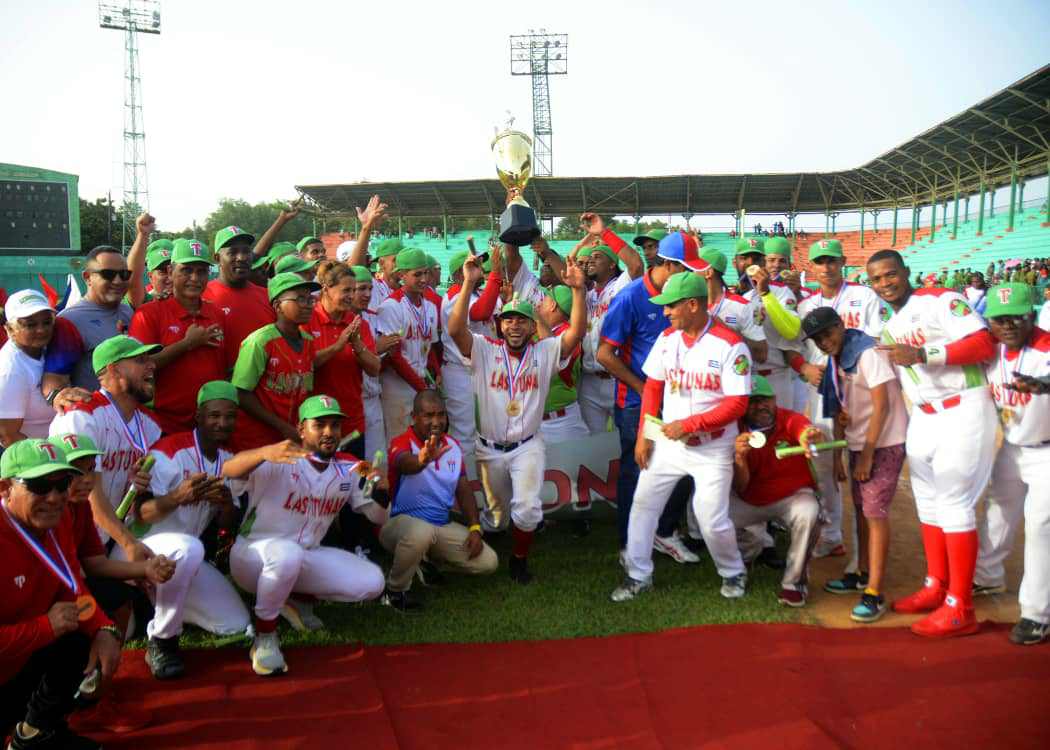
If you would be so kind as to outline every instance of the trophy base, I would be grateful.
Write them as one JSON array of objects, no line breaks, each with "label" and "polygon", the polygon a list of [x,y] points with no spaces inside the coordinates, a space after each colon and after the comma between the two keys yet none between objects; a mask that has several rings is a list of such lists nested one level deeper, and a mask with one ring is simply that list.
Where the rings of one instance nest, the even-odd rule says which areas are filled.
[{"label": "trophy base", "polygon": [[500,233],[499,237],[502,242],[519,247],[529,245],[535,239],[541,235],[541,231],[538,225],[535,210],[526,205],[511,203],[500,216]]}]

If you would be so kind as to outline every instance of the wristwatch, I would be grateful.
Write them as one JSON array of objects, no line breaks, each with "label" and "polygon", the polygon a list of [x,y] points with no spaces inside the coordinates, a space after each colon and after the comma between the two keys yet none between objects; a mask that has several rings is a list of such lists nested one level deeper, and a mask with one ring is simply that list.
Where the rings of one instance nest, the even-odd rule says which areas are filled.
[{"label": "wristwatch", "polygon": [[55,399],[58,395],[64,388],[55,388],[46,395],[45,399],[48,405],[53,407]]}]

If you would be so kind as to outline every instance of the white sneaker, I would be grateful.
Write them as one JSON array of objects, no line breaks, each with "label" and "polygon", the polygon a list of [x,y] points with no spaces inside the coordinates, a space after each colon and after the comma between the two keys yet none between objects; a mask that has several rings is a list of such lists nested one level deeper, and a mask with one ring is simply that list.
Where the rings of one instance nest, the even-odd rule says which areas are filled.
[{"label": "white sneaker", "polygon": [[745,572],[728,578],[723,578],[723,583],[720,592],[723,597],[730,599],[743,597],[746,592],[747,576]]},{"label": "white sneaker", "polygon": [[653,550],[669,556],[677,562],[682,564],[691,563],[697,563],[701,560],[697,555],[688,549],[677,533],[673,533],[671,536],[665,537],[654,536]]},{"label": "white sneaker", "polygon": [[286,673],[287,667],[280,646],[279,637],[276,631],[267,633],[256,634],[250,653],[253,669],[256,674],[265,676]]},{"label": "white sneaker", "polygon": [[291,625],[293,629],[300,632],[324,630],[324,623],[313,611],[313,604],[305,601],[288,599],[280,611],[280,615]]},{"label": "white sneaker", "polygon": [[652,584],[651,580],[645,581],[638,581],[627,576],[622,584],[613,591],[610,597],[612,601],[617,603],[631,600],[640,594],[652,590]]}]

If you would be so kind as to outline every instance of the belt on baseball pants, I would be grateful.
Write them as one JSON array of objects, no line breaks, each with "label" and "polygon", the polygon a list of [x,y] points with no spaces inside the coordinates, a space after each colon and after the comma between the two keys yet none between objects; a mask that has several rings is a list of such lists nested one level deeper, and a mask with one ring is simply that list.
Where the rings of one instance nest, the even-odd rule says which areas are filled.
[{"label": "belt on baseball pants", "polygon": [[509,452],[526,443],[531,440],[534,436],[529,436],[520,441],[511,443],[498,443],[490,441],[478,435],[478,440],[485,446],[503,452]]},{"label": "belt on baseball pants", "polygon": [[766,377],[772,374],[774,370],[767,369],[765,370],[756,370],[756,373],[761,376]]},{"label": "belt on baseball pants", "polygon": [[567,415],[567,410],[564,408],[543,414],[543,421],[553,420],[554,419],[564,417]]},{"label": "belt on baseball pants", "polygon": [[931,403],[923,403],[917,404],[918,408],[923,412],[927,414],[933,414],[953,408],[961,404],[962,399],[960,395],[956,394],[940,401]]},{"label": "belt on baseball pants", "polygon": [[707,437],[697,436],[691,437],[685,441],[686,445],[692,447],[698,446],[716,439],[725,434],[725,428],[708,433],[703,433]]}]

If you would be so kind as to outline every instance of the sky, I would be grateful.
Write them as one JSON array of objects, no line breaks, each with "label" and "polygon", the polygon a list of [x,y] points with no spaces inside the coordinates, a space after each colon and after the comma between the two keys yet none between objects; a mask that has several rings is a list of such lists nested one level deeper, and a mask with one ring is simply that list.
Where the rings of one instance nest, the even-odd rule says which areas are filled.
[{"label": "sky", "polygon": [[[150,208],[161,229],[178,229],[205,218],[222,196],[258,201],[295,197],[295,184],[495,177],[488,142],[509,109],[522,129],[531,131],[530,79],[509,76],[509,35],[541,28],[569,35],[568,75],[551,78],[554,173],[564,176],[820,171],[856,167],[1043,66],[1050,56],[1050,2],[982,2],[685,2],[662,0],[644,2],[415,2],[169,0],[161,4],[162,34],[139,36]],[[0,161],[79,174],[81,196],[90,199],[122,191],[124,46],[122,32],[100,29],[94,0],[38,0],[0,3],[1,55],[7,116],[0,118]]]}]

